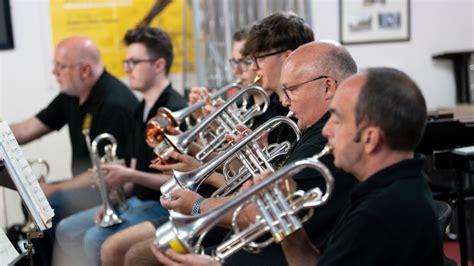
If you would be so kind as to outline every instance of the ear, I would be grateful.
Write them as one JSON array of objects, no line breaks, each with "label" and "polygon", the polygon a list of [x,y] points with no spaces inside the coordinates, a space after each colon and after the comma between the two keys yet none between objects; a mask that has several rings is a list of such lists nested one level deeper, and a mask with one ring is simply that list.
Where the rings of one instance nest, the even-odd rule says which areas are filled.
[{"label": "ear", "polygon": [[164,58],[160,58],[156,60],[153,65],[155,72],[159,73],[162,72],[166,72],[166,60]]},{"label": "ear", "polygon": [[281,59],[282,57],[283,61],[294,51],[291,50],[287,50],[281,54]]},{"label": "ear", "polygon": [[324,98],[325,100],[329,100],[333,98],[335,93],[336,93],[337,86],[336,81],[330,78],[326,78],[323,85],[324,87]]},{"label": "ear", "polygon": [[86,63],[85,63],[81,66],[80,71],[80,73],[81,77],[85,79],[86,78],[90,76],[92,72],[92,68],[90,64]]},{"label": "ear", "polygon": [[365,151],[369,154],[370,153],[372,153],[378,149],[382,144],[382,132],[379,128],[375,127],[368,127],[363,133],[361,140],[365,147]]}]

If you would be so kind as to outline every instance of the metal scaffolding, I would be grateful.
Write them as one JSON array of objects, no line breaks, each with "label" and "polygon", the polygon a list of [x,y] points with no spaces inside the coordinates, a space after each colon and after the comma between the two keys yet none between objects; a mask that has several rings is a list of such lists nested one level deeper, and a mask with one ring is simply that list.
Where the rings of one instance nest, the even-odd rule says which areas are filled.
[{"label": "metal scaffolding", "polygon": [[[232,74],[228,60],[231,56],[231,49],[232,35],[235,31],[248,25],[277,11],[291,11],[304,18],[307,23],[311,26],[311,0],[190,0],[193,17],[193,33],[195,61],[195,68],[198,84],[204,86],[220,86],[228,83],[233,79]],[[183,80],[184,87],[197,84],[188,84]],[[184,73],[183,78],[187,77]]]}]

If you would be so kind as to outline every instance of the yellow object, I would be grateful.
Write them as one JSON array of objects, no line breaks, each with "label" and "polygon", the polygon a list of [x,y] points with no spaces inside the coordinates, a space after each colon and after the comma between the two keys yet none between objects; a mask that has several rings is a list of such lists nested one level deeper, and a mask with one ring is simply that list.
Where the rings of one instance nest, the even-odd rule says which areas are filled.
[{"label": "yellow object", "polygon": [[186,249],[181,243],[179,240],[175,239],[172,239],[169,244],[172,249],[178,253],[183,254],[184,254],[188,253]]},{"label": "yellow object", "polygon": [[[63,38],[75,35],[87,36],[96,42],[101,52],[102,60],[109,72],[119,77],[126,77],[122,64],[126,54],[126,48],[122,41],[127,30],[135,27],[147,15],[149,11],[158,0],[50,0],[50,7],[53,37],[54,46]],[[174,49],[174,61],[170,73],[182,73],[182,51],[186,48],[189,71],[194,71],[194,56],[192,36],[192,19],[190,7],[186,6],[186,47],[182,47],[183,41],[183,5],[186,0],[173,0],[151,21],[150,26],[158,27],[169,33]]]}]

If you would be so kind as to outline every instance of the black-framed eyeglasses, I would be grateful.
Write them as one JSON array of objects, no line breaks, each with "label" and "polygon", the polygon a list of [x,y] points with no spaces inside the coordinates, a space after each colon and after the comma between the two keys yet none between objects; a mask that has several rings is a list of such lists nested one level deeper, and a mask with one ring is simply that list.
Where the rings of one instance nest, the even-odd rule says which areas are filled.
[{"label": "black-framed eyeglasses", "polygon": [[301,86],[310,82],[325,78],[330,78],[329,76],[323,75],[322,75],[301,83],[287,87],[286,87],[282,85],[280,88],[280,90],[286,98],[286,100],[291,100],[288,94],[288,92],[292,92],[296,90]]},{"label": "black-framed eyeglasses", "polygon": [[131,58],[129,59],[124,60],[121,62],[125,65],[124,66],[130,69],[134,69],[138,63],[139,64],[145,62],[152,63],[150,62],[154,62],[158,59],[137,59]]},{"label": "black-framed eyeglasses", "polygon": [[233,58],[228,60],[230,61],[229,62],[232,68],[232,69],[236,69],[238,66],[242,71],[246,71],[251,65],[253,63],[251,59],[247,58],[242,58],[237,60]]},{"label": "black-framed eyeglasses", "polygon": [[283,49],[281,50],[280,50],[263,54],[257,56],[253,56],[251,57],[253,65],[254,63],[256,67],[259,70],[258,59],[267,57],[282,53],[288,50],[289,49]]}]

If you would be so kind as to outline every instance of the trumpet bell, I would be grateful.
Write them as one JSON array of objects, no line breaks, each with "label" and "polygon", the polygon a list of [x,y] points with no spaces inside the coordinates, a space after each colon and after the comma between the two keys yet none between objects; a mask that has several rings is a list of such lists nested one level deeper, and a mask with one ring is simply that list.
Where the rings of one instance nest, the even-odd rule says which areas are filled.
[{"label": "trumpet bell", "polygon": [[145,132],[146,142],[150,147],[154,147],[164,140],[164,134],[171,134],[168,129],[170,127],[178,127],[178,122],[174,117],[172,112],[168,109],[163,107],[159,109],[158,114],[150,119],[147,123]]},{"label": "trumpet bell", "polygon": [[124,221],[111,209],[106,209],[104,212],[104,214],[102,219],[99,225],[102,227],[109,227],[118,224],[120,224]]}]

